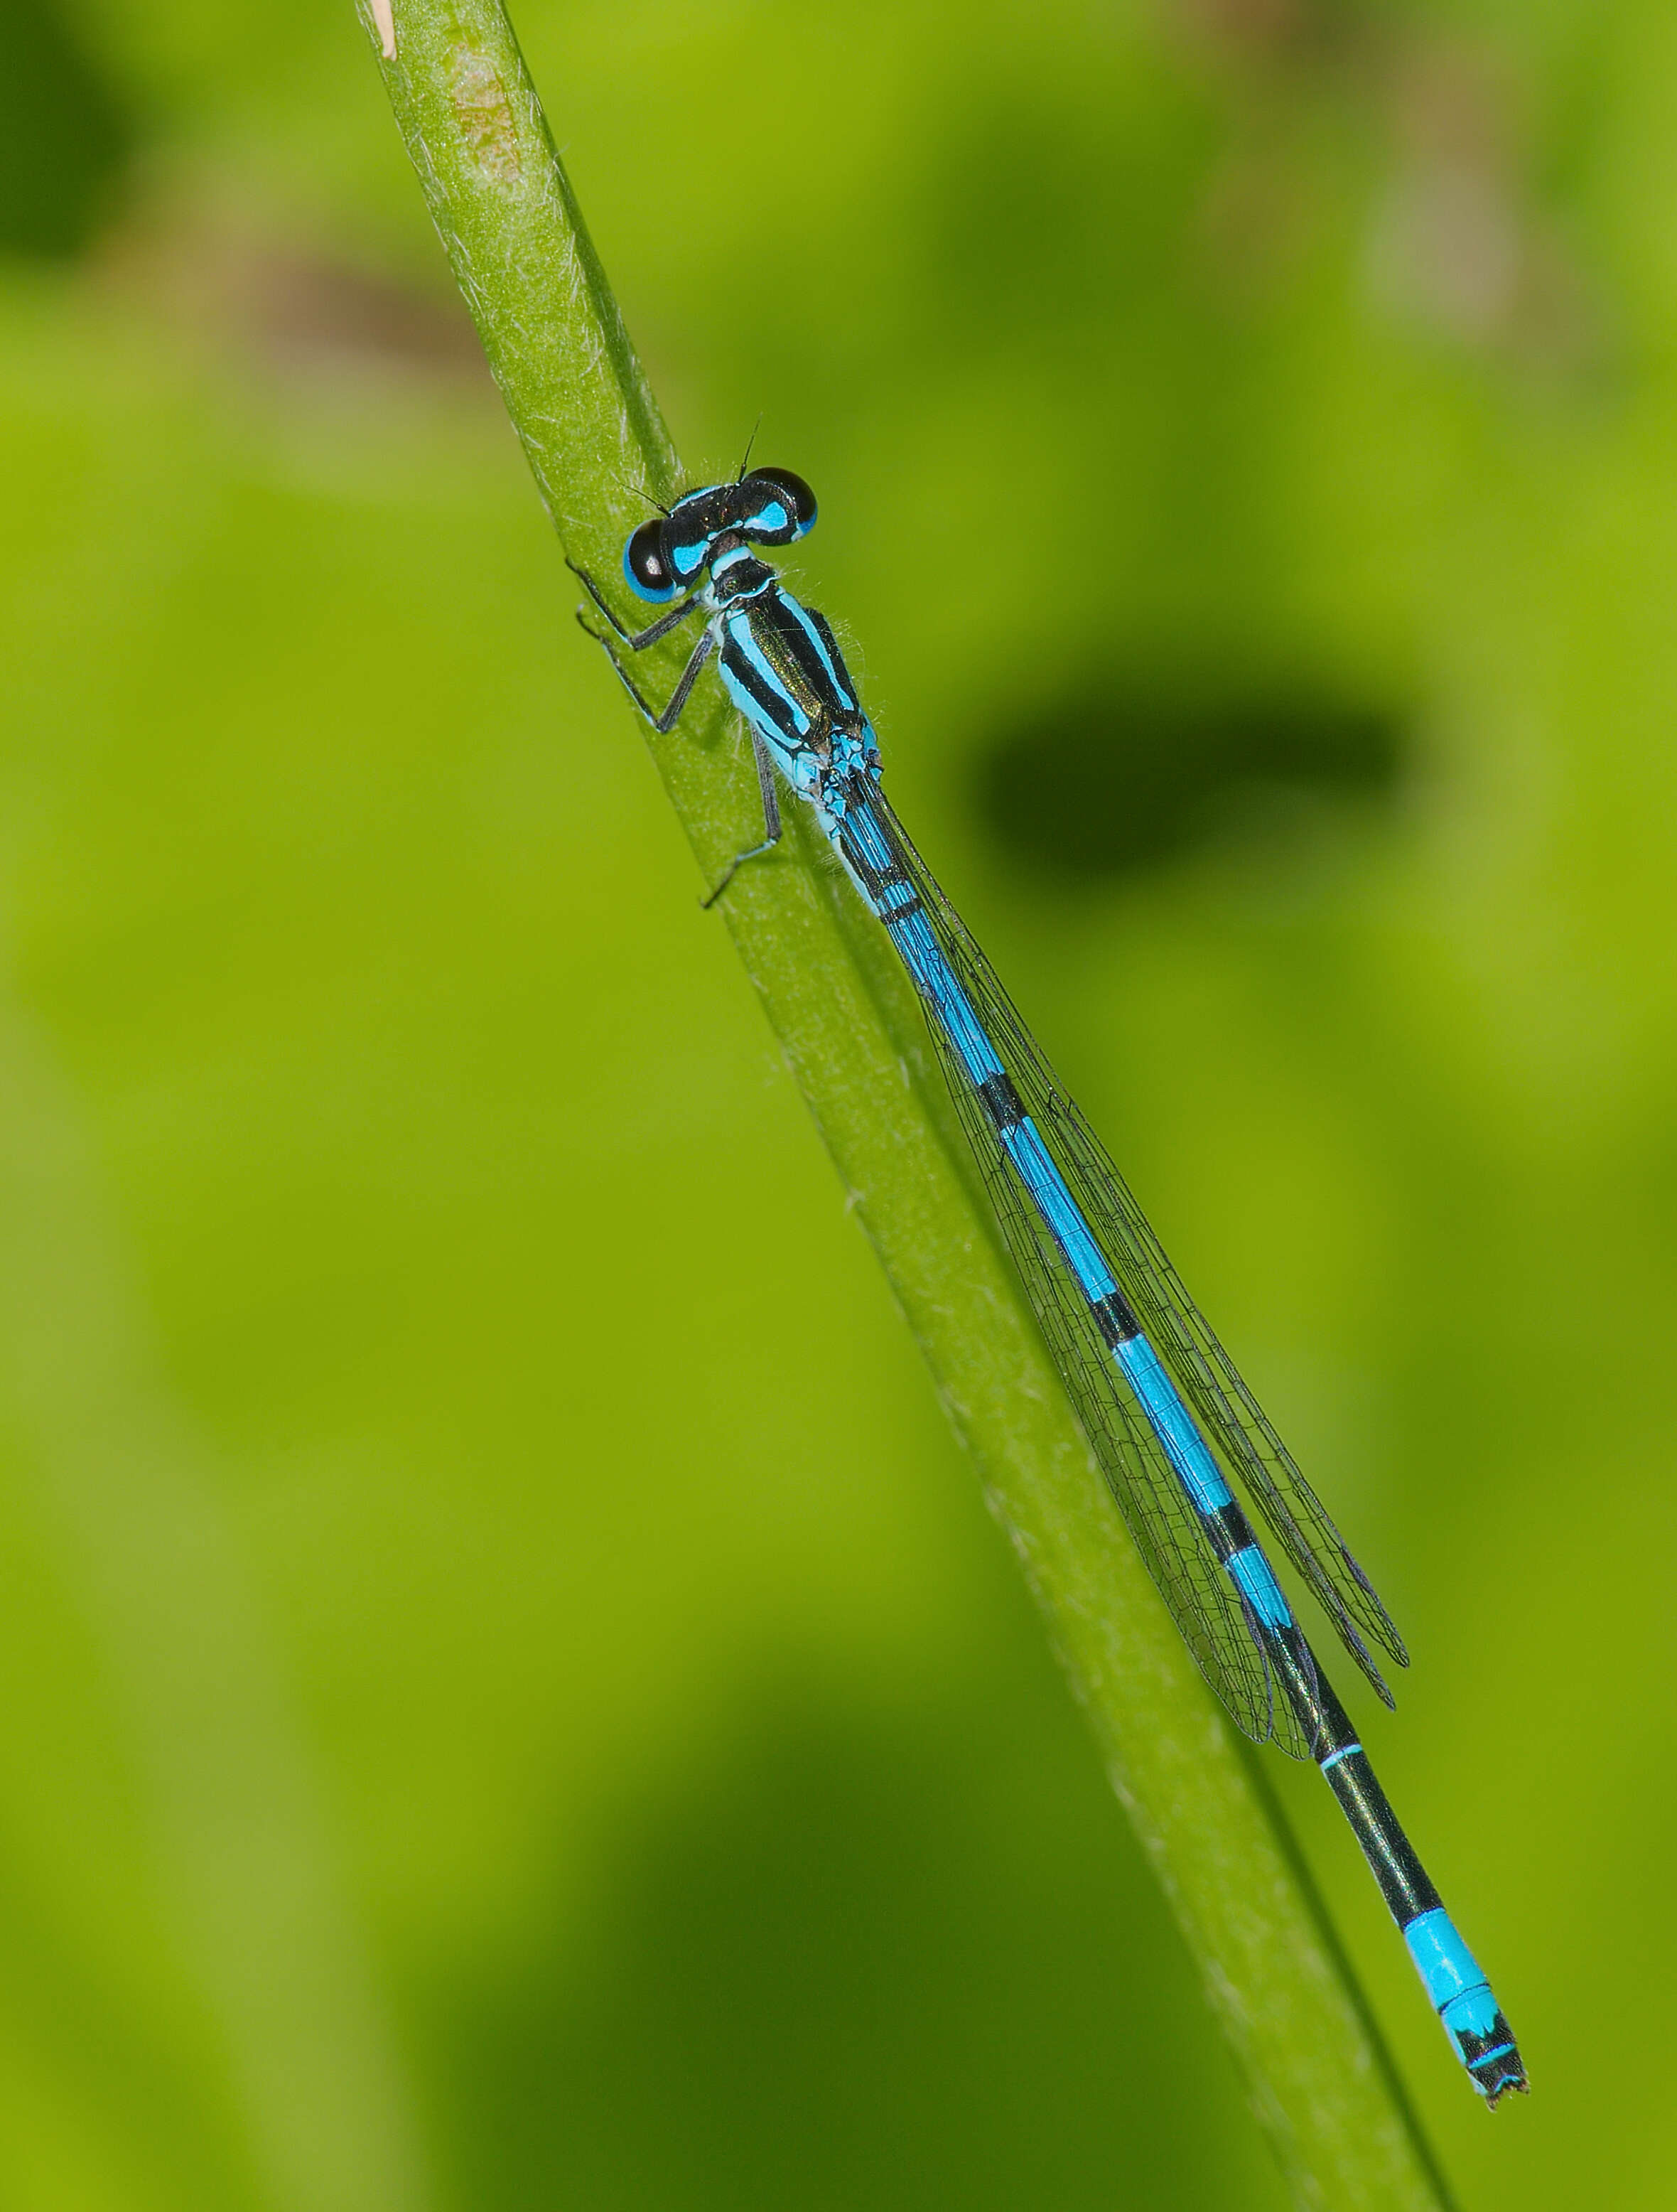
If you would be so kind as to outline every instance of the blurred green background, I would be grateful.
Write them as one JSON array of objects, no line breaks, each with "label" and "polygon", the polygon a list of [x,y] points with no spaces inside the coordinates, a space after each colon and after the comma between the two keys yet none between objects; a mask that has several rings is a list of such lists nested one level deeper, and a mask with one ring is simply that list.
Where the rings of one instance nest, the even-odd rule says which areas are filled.
[{"label": "blurred green background", "polygon": [[[0,782],[0,2197],[30,2207],[469,2211],[1280,2205],[1279,2185],[1155,1889],[699,882],[620,698],[570,620],[574,593],[427,225],[349,0],[3,0],[0,84],[4,781]],[[1677,18],[1650,2],[524,0],[517,21],[609,273],[696,471],[729,469],[762,420],[759,456],[807,473],[821,495],[801,574],[855,641],[902,808],[1408,1632],[1416,1662],[1396,1721],[1370,1720],[1379,1768],[1518,2027],[1536,2084],[1488,2119],[1452,2063],[1326,1792],[1268,1765],[1406,2077],[1468,2207],[1664,2207],[1674,2202],[1671,1346],[1677,1323]]]}]

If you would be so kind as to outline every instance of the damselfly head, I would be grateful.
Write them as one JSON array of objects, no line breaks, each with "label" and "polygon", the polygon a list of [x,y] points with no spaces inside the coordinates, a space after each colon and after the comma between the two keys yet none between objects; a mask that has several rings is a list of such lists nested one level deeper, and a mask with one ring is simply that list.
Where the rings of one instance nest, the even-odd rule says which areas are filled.
[{"label": "damselfly head", "polygon": [[729,544],[787,545],[806,534],[814,526],[818,513],[814,494],[805,481],[789,471],[758,467],[736,483],[705,487],[683,495],[668,515],[647,520],[633,532],[625,547],[623,563],[626,580],[639,597],[651,603],[666,602],[695,584],[704,569]]}]

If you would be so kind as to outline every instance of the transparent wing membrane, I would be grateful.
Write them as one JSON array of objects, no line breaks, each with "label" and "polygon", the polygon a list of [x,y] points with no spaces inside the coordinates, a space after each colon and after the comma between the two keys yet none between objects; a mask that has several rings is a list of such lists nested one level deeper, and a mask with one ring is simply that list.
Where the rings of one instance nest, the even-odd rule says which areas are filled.
[{"label": "transparent wing membrane", "polygon": [[[941,949],[980,1015],[1018,1091],[1147,1335],[1228,1474],[1240,1486],[1382,1699],[1393,1703],[1371,1646],[1401,1665],[1408,1663],[1402,1640],[1357,1562],[1189,1294],[1100,1141],[1060,1086],[995,975],[875,787],[869,800],[918,894]],[[935,1021],[929,1024],[959,1114],[1037,1317],[1093,1448],[1141,1552],[1197,1662],[1244,1733],[1308,1758],[1311,1747],[1286,1698],[1277,1695],[1262,1654],[1263,1639],[1216,1559],[1150,1425],[1129,1395],[1083,1294],[998,1146],[994,1124]]]}]

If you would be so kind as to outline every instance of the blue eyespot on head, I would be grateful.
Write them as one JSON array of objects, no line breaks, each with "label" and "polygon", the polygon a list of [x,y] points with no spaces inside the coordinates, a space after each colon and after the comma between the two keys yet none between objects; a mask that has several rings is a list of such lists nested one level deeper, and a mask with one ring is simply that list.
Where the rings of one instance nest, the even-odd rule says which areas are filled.
[{"label": "blue eyespot on head", "polygon": [[735,487],[738,502],[736,527],[753,541],[772,545],[786,544],[807,534],[815,523],[819,508],[810,485],[791,471],[772,468],[757,468]]},{"label": "blue eyespot on head", "polygon": [[666,520],[662,518],[649,520],[634,530],[625,545],[622,567],[626,580],[640,599],[654,604],[673,600],[681,586],[667,551],[665,541]]}]

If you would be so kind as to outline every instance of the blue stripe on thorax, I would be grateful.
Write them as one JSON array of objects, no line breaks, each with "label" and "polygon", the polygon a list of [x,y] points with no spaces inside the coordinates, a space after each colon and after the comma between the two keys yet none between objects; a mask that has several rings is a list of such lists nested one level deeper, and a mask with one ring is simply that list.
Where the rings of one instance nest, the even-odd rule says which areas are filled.
[{"label": "blue stripe on thorax", "polygon": [[[730,699],[749,725],[762,735],[800,795],[808,795],[798,779],[794,758],[800,742],[796,734],[790,734],[772,720],[763,702],[744,685],[724,658],[717,661],[719,676]],[[790,711],[796,715],[800,712],[794,705]]]},{"label": "blue stripe on thorax", "polygon": [[[812,727],[810,719],[763,653],[754,632],[748,614],[730,614],[723,623],[730,643],[736,647],[758,676],[786,702],[791,711],[796,729],[802,735]],[[733,686],[730,687],[736,702],[755,726],[762,727],[761,709],[753,712]]]}]

